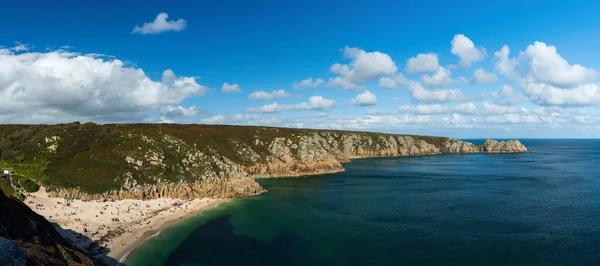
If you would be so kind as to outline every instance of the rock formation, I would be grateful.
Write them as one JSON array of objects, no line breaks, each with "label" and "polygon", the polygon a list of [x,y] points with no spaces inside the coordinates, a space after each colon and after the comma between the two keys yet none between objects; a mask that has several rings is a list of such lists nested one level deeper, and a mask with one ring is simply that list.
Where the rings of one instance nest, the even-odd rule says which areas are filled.
[{"label": "rock formation", "polygon": [[23,203],[13,198],[6,197],[1,189],[0,191],[0,265],[93,265],[92,260],[87,257],[80,251],[72,247],[67,240],[61,237],[52,224],[43,217],[37,214]]},{"label": "rock formation", "polygon": [[344,170],[342,164],[356,158],[430,155],[445,153],[506,153],[527,152],[526,148],[517,140],[502,142],[488,140],[481,146],[451,138],[362,132],[254,127],[164,124],[160,125],[97,125],[89,123],[46,126],[22,126],[20,135],[0,127],[0,139],[11,141],[4,147],[0,144],[0,150],[9,150],[11,154],[21,154],[24,161],[45,162],[38,165],[43,175],[37,181],[47,186],[52,196],[94,199],[150,198],[167,197],[180,198],[213,197],[228,198],[249,196],[265,192],[254,178],[290,177],[340,172]]},{"label": "rock formation", "polygon": [[0,236],[0,265],[9,266],[21,266],[26,265],[26,254],[25,250],[20,247],[16,244]]}]

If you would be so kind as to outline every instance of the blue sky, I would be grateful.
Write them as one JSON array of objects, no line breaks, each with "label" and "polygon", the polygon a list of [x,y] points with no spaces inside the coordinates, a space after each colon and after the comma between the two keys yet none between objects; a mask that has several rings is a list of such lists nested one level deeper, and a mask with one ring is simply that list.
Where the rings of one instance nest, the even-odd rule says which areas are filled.
[{"label": "blue sky", "polygon": [[[0,123],[50,123],[71,121],[208,123],[344,129],[453,136],[463,138],[488,137],[599,137],[598,108],[600,101],[599,69],[600,20],[597,16],[600,6],[596,1],[580,1],[576,4],[558,1],[429,1],[406,3],[402,1],[145,1],[87,3],[79,1],[64,1],[60,4],[41,2],[3,3],[0,27],[0,107]],[[293,84],[309,78],[323,80],[305,88]],[[222,92],[223,83],[237,84],[240,92]],[[164,21],[152,24],[161,12],[169,15]],[[500,51],[506,45],[511,53],[502,58]]]}]

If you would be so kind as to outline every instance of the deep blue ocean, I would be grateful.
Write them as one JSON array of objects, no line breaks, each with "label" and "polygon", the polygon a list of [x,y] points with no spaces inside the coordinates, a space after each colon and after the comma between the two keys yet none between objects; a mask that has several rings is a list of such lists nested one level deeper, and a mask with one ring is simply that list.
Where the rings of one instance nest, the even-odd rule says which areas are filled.
[{"label": "deep blue ocean", "polygon": [[224,204],[163,231],[160,238],[153,238],[131,253],[126,262],[130,266],[147,265],[600,265],[600,140],[542,140],[524,139],[523,143],[537,153],[513,154],[478,154],[366,159],[355,160],[344,165],[346,172],[314,177],[258,180],[269,193]]}]

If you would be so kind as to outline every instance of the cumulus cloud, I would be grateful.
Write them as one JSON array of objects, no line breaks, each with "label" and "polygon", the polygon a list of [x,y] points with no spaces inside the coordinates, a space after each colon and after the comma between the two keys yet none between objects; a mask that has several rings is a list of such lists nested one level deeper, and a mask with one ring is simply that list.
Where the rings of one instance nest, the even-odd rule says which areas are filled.
[{"label": "cumulus cloud", "polygon": [[424,75],[421,77],[421,81],[426,85],[431,86],[446,86],[450,85],[453,81],[451,77],[451,71],[440,66],[437,70],[433,75]]},{"label": "cumulus cloud", "polygon": [[520,86],[528,98],[537,104],[544,105],[575,106],[600,105],[600,84],[594,83],[578,85],[578,86],[570,88],[562,88],[553,86],[549,84],[537,82],[534,80],[529,78],[519,82]]},{"label": "cumulus cloud", "polygon": [[382,110],[370,109],[365,113],[368,115],[393,115],[397,113],[397,111],[390,111]]},{"label": "cumulus cloud", "polygon": [[377,102],[377,97],[372,93],[367,90],[362,93],[357,95],[354,99],[351,100],[351,103],[356,106],[371,106],[376,104]]},{"label": "cumulus cloud", "polygon": [[512,106],[498,105],[486,102],[483,102],[481,106],[486,114],[498,114],[519,113],[527,113],[528,111],[526,108],[522,107]]},{"label": "cumulus cloud", "polygon": [[496,74],[487,72],[483,69],[479,68],[474,71],[473,77],[471,81],[475,84],[491,84],[497,81],[498,78],[497,78]]},{"label": "cumulus cloud", "polygon": [[384,77],[380,78],[379,83],[379,87],[382,88],[396,88],[402,86],[406,86],[409,84],[409,80],[402,74],[401,73],[397,73],[397,74],[391,77]]},{"label": "cumulus cloud", "polygon": [[595,81],[598,77],[598,73],[595,70],[586,68],[578,64],[570,65],[567,60],[566,60],[557,53],[556,47],[551,45],[549,46],[544,43],[535,41],[534,44],[528,46],[525,53],[530,59],[529,65],[533,76],[537,81],[549,84],[549,85],[559,87],[571,87]]},{"label": "cumulus cloud", "polygon": [[222,85],[221,91],[224,92],[228,93],[233,92],[241,92],[240,86],[237,84],[230,84],[226,82]]},{"label": "cumulus cloud", "polygon": [[293,87],[297,89],[306,88],[314,88],[318,87],[325,82],[323,81],[325,80],[318,78],[313,80],[313,78],[312,77],[296,82],[293,85]]},{"label": "cumulus cloud", "polygon": [[11,122],[43,123],[65,121],[76,119],[102,121],[127,121],[144,119],[150,111],[165,105],[178,104],[189,96],[202,95],[208,92],[208,88],[197,83],[195,77],[177,77],[171,69],[164,70],[161,81],[155,81],[149,78],[142,69],[130,66],[117,59],[110,59],[57,50],[43,53],[36,52],[18,53],[0,53],[0,121]]},{"label": "cumulus cloud", "polygon": [[451,42],[452,47],[451,50],[452,53],[460,58],[459,66],[464,67],[470,67],[472,62],[479,61],[483,60],[486,55],[485,49],[481,48],[477,48],[474,44],[469,38],[462,34],[456,34]]},{"label": "cumulus cloud", "polygon": [[337,77],[331,78],[328,83],[329,86],[340,87],[347,89],[355,89],[360,87],[356,84],[358,83],[366,82],[384,76],[392,75],[396,73],[397,67],[389,55],[377,51],[373,52],[369,52],[356,48],[344,47],[344,57],[352,61],[348,64],[335,63],[330,68],[330,72],[340,75]]},{"label": "cumulus cloud", "polygon": [[439,66],[438,56],[434,53],[429,53],[425,54],[419,54],[415,57],[411,58],[407,60],[406,68],[408,72],[415,73],[429,72],[433,72],[437,70]]},{"label": "cumulus cloud", "polygon": [[490,116],[484,118],[485,122],[493,124],[535,124],[540,123],[543,121],[539,117],[534,115],[512,114],[502,114],[504,115]]},{"label": "cumulus cloud", "polygon": [[510,78],[514,78],[515,72],[518,66],[518,60],[514,58],[509,58],[510,50],[508,46],[504,45],[500,50],[494,53],[495,66],[498,71],[502,74]]},{"label": "cumulus cloud", "polygon": [[187,108],[180,106],[175,106],[170,105],[160,108],[160,114],[164,117],[170,119],[174,118],[187,117],[192,117],[197,115],[198,114],[198,110],[195,106],[191,106]]},{"label": "cumulus cloud", "polygon": [[16,52],[21,52],[28,51],[30,50],[30,46],[26,44],[21,44],[23,43],[16,42],[14,47],[11,47],[10,50]]},{"label": "cumulus cloud", "polygon": [[364,90],[365,88],[364,86],[354,83],[342,77],[337,77],[333,78],[330,78],[327,84],[328,87],[337,87],[342,88],[348,90]]},{"label": "cumulus cloud", "polygon": [[288,93],[283,90],[275,90],[270,93],[269,93],[265,91],[260,91],[252,92],[248,97],[249,99],[254,100],[268,100],[276,98],[286,98],[291,96],[292,95]]},{"label": "cumulus cloud", "polygon": [[598,72],[592,69],[586,68],[578,64],[570,65],[566,59],[562,58],[554,46],[549,46],[541,42],[537,42],[528,46],[526,51],[522,54],[521,59],[528,63],[528,68],[519,70],[519,60],[509,57],[510,50],[506,45],[499,51],[495,53],[496,61],[496,68],[513,81],[521,88],[525,96],[535,103],[541,105],[574,106],[581,106],[600,105],[600,85],[597,81],[598,76]]},{"label": "cumulus cloud", "polygon": [[201,118],[200,123],[205,124],[221,124],[225,123],[229,121],[225,116],[221,115],[218,115],[203,119],[202,120]]},{"label": "cumulus cloud", "polygon": [[187,26],[187,22],[181,18],[177,20],[167,20],[169,16],[167,13],[162,12],[158,14],[153,22],[146,22],[141,26],[135,26],[132,33],[139,33],[143,35],[154,34],[170,31],[175,31],[175,32],[184,30]]},{"label": "cumulus cloud", "polygon": [[477,108],[474,103],[468,102],[467,103],[463,103],[453,106],[448,106],[437,104],[422,104],[415,106],[410,106],[406,105],[398,108],[399,110],[405,113],[409,113],[421,115],[446,114],[453,113],[457,113],[470,114],[475,112]]},{"label": "cumulus cloud", "polygon": [[287,111],[292,111],[315,110],[329,110],[335,105],[335,101],[328,99],[326,99],[321,96],[311,96],[308,102],[304,102],[297,104],[277,104],[276,102],[269,104],[267,104],[257,108],[248,108],[244,110],[248,113],[271,113]]},{"label": "cumulus cloud", "polygon": [[409,91],[414,99],[424,102],[460,102],[464,100],[464,97],[461,91],[457,89],[446,89],[428,90],[421,85],[421,84],[417,82],[413,82],[409,84]]},{"label": "cumulus cloud", "polygon": [[494,92],[490,95],[497,98],[497,103],[501,104],[502,105],[514,105],[518,104],[527,99],[526,97],[519,93],[514,91],[512,87],[507,85],[503,85],[501,91],[499,92]]}]

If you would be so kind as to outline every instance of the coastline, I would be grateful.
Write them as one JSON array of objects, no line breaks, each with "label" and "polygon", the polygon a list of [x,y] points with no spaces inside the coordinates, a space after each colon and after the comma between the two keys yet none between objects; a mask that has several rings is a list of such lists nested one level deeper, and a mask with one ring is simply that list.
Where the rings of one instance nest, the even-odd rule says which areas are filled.
[{"label": "coastline", "polygon": [[34,211],[54,224],[58,232],[76,247],[95,260],[102,260],[109,265],[116,265],[122,260],[134,249],[138,247],[145,241],[162,230],[192,216],[200,215],[204,211],[215,207],[224,202],[230,201],[230,199],[212,199],[208,198],[187,200],[166,198],[143,200],[95,201],[73,200],[50,197],[43,187],[37,192],[27,194],[24,203]]},{"label": "coastline", "polygon": [[[224,199],[211,202],[210,204],[190,212],[180,218],[176,217],[172,217],[170,220],[166,220],[155,229],[147,228],[141,228],[134,233],[123,238],[130,244],[128,244],[121,247],[117,245],[113,248],[106,255],[107,258],[112,258],[117,262],[116,265],[120,265],[125,262],[130,253],[148,240],[159,235],[164,230],[188,219],[194,216],[199,216],[205,211],[217,207],[222,203],[230,201],[230,199]],[[111,261],[112,264],[115,261]]]}]

